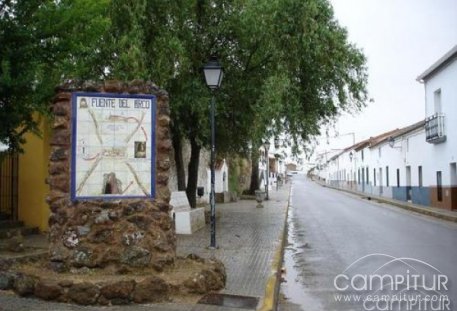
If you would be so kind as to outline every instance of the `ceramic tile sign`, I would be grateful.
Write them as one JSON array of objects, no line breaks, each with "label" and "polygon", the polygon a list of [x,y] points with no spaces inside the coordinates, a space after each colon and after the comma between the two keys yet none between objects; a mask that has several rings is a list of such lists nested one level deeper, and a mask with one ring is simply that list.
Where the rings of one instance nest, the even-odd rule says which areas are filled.
[{"label": "ceramic tile sign", "polygon": [[156,97],[151,95],[128,95],[104,93],[81,93],[77,92],[72,94],[72,181],[71,192],[72,200],[137,198],[138,197],[154,198],[155,180],[155,129]]}]

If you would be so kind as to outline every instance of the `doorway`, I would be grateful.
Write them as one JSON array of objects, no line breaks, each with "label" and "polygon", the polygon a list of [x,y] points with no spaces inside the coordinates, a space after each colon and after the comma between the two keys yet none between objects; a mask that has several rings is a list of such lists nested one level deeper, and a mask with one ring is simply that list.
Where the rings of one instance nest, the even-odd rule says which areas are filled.
[{"label": "doorway", "polygon": [[410,166],[406,166],[406,197],[407,201],[411,201],[412,199],[412,195],[411,178],[411,168]]},{"label": "doorway", "polygon": [[3,156],[0,160],[0,221],[12,221],[17,220],[18,200],[18,154],[8,154]]},{"label": "doorway", "polygon": [[457,165],[454,161],[454,163],[450,163],[450,176],[451,204],[451,209],[456,210],[457,208]]},{"label": "doorway", "polygon": [[383,173],[382,168],[379,168],[379,179],[380,195],[384,194],[383,193]]}]

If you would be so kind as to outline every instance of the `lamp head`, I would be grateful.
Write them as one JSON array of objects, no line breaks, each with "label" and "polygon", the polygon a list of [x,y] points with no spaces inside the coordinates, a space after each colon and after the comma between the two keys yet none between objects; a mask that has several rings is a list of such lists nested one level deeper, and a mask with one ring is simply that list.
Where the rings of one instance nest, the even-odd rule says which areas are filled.
[{"label": "lamp head", "polygon": [[212,56],[208,62],[203,68],[205,79],[207,85],[211,90],[215,90],[219,88],[221,84],[223,76],[223,68],[220,64],[217,58],[218,57]]}]

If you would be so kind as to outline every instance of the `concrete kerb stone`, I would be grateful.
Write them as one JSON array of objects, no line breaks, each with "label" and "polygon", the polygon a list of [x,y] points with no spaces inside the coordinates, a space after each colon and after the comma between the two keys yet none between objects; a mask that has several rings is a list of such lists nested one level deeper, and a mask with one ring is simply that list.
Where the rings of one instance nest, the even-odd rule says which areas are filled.
[{"label": "concrete kerb stone", "polygon": [[442,213],[429,209],[426,207],[421,207],[408,204],[398,201],[388,199],[378,196],[359,192],[347,189],[335,187],[330,185],[319,182],[314,180],[315,182],[324,187],[344,192],[352,194],[358,196],[358,197],[363,196],[368,197],[377,201],[383,203],[391,205],[407,210],[417,213],[429,216],[448,221],[457,223],[457,212],[455,216]]},{"label": "concrete kerb stone", "polygon": [[282,230],[280,234],[280,242],[276,250],[272,261],[271,268],[271,272],[266,284],[265,289],[265,294],[257,311],[270,311],[275,310],[278,302],[280,285],[282,264],[284,252],[285,245],[287,237],[287,224],[288,212],[290,204],[290,198],[292,187],[290,185],[289,191],[283,226]]}]

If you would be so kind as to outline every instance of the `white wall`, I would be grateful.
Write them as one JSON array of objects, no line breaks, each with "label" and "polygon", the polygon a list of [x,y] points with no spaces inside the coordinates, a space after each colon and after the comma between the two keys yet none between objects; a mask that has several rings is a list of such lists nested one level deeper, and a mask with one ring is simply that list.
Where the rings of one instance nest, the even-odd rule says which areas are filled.
[{"label": "white wall", "polygon": [[[223,163],[221,168],[216,170],[215,173],[215,192],[218,193],[227,192],[229,191],[228,186],[228,167],[224,158]],[[210,170],[208,170],[208,178],[210,182]],[[224,172],[225,174],[225,179],[224,176]]]},{"label": "white wall", "polygon": [[442,171],[443,182],[443,186],[451,185],[450,167],[450,163],[455,163],[457,160],[457,60],[455,57],[453,62],[435,74],[425,82],[426,117],[430,116],[434,114],[434,92],[439,89],[441,90],[441,100],[442,112],[445,117],[445,124],[446,142],[438,144],[430,144],[427,153],[428,163],[434,169],[427,173],[427,182],[430,184],[436,184],[436,171]]},{"label": "white wall", "polygon": [[[386,167],[389,166],[389,186],[394,188],[397,184],[397,169],[400,169],[400,186],[408,186],[406,166],[410,166],[410,186],[419,186],[419,173],[418,167],[422,165],[422,179],[424,187],[436,186],[436,172],[441,170],[443,186],[455,185],[457,180],[451,181],[451,163],[457,163],[457,59],[435,74],[425,82],[425,103],[418,103],[418,108],[425,106],[426,117],[434,114],[434,94],[436,90],[441,89],[441,110],[445,117],[445,131],[447,138],[445,142],[434,144],[426,142],[425,131],[423,127],[395,139],[394,147],[390,147],[387,141],[379,145],[363,149],[364,156],[362,161],[362,150],[354,152],[353,163],[349,159],[349,150],[343,153],[336,159],[330,162],[320,170],[316,170],[319,177],[324,178],[328,181],[347,180],[347,174],[351,169],[357,173],[358,169],[364,169],[366,181],[366,168],[369,168],[369,187],[374,186],[373,169],[376,168],[376,186],[387,186]],[[323,166],[327,162],[326,157],[321,156],[318,161],[319,166]],[[346,179],[340,175],[346,170]],[[382,177],[378,174],[382,168]],[[362,172],[359,179],[362,183]]]},{"label": "white wall", "polygon": [[[376,187],[387,186],[386,166],[388,166],[389,174],[389,187],[393,187],[397,186],[397,169],[400,169],[400,186],[407,186],[407,180],[406,167],[410,165],[411,179],[410,186],[419,186],[419,178],[418,167],[422,166],[422,175],[423,186],[436,186],[436,171],[441,170],[443,175],[443,185],[449,185],[450,181],[450,176],[449,172],[451,159],[455,158],[455,152],[437,152],[437,145],[426,143],[425,136],[425,129],[422,127],[411,132],[399,137],[395,138],[395,143],[392,148],[387,141],[373,147],[368,147],[354,153],[352,163],[349,156],[350,150],[343,153],[337,158],[329,162],[327,167],[319,172],[320,178],[325,178],[329,181],[354,181],[353,174],[355,171],[357,180],[358,170],[364,169],[365,185],[375,187],[374,176],[374,169],[376,169]],[[367,185],[366,168],[368,168],[369,177]],[[352,178],[347,176],[352,170]],[[360,182],[362,182],[362,170],[360,176]],[[362,150],[364,155],[362,161]],[[450,151],[447,147],[446,150]]]},{"label": "white wall", "polygon": [[[397,169],[400,169],[400,186],[404,186],[408,185],[407,180],[407,171],[406,167],[410,165],[410,170],[411,174],[410,183],[411,186],[418,186],[418,181],[417,166],[422,165],[423,167],[423,173],[425,170],[425,166],[422,160],[425,151],[423,149],[427,147],[425,140],[425,131],[423,127],[399,137],[396,137],[392,148],[387,141],[370,149],[371,153],[371,166],[376,167],[377,171],[377,186],[381,186],[381,176],[379,176],[379,168],[382,168],[382,186],[387,186],[387,181],[386,166],[388,166],[389,174],[389,187],[393,187],[397,186]],[[379,154],[379,150],[381,150],[381,154]]]}]

